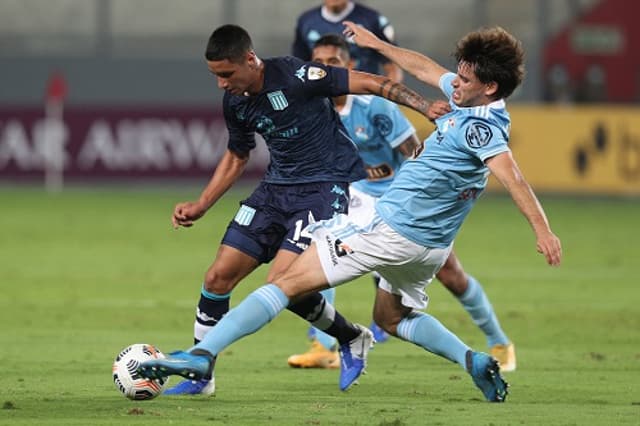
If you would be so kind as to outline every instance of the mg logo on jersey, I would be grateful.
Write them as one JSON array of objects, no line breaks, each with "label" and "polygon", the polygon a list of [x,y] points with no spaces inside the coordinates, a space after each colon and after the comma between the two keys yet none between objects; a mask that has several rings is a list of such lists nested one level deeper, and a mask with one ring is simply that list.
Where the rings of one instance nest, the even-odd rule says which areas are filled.
[{"label": "mg logo on jersey", "polygon": [[468,146],[472,148],[481,148],[487,145],[490,141],[492,137],[492,133],[491,128],[487,125],[481,122],[474,122],[469,125],[466,130],[465,136]]},{"label": "mg logo on jersey", "polygon": [[274,110],[279,111],[286,109],[288,106],[288,102],[285,96],[282,91],[273,92],[266,94]]}]

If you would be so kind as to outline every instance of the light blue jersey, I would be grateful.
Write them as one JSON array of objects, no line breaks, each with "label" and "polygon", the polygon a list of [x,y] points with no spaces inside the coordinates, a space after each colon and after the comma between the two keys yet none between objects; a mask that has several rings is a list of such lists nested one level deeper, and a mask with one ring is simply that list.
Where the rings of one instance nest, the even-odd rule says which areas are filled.
[{"label": "light blue jersey", "polygon": [[[452,243],[464,219],[479,196],[486,186],[489,171],[484,162],[495,155],[509,151],[508,146],[510,119],[503,99],[478,107],[461,108],[450,102],[452,111],[436,120],[437,129],[424,141],[424,149],[416,158],[406,160],[388,190],[379,200],[376,206],[377,214],[394,230],[406,238],[426,247],[445,247]],[[440,87],[449,100],[453,91],[451,83],[457,74],[447,73],[440,78]]]},{"label": "light blue jersey", "polygon": [[353,183],[351,185],[360,191],[378,198],[387,190],[394,178],[397,170],[404,160],[404,155],[394,150],[414,133],[415,129],[409,121],[402,113],[396,104],[380,97],[367,95],[349,95],[345,105],[340,112],[340,117],[349,135],[356,144],[366,169],[367,178]]}]

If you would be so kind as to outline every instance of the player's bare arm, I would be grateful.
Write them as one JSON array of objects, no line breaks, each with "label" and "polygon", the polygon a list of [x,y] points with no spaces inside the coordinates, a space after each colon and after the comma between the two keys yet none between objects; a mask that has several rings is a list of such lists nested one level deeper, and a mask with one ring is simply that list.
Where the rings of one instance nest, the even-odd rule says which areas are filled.
[{"label": "player's bare arm", "polygon": [[349,93],[354,94],[368,94],[380,96],[398,104],[406,106],[422,114],[430,120],[435,119],[430,114],[430,107],[431,103],[417,93],[400,83],[396,83],[385,77],[351,70],[349,73]]},{"label": "player's bare arm", "polygon": [[407,138],[399,145],[394,149],[401,153],[405,158],[409,158],[413,156],[416,150],[421,144],[416,134],[414,133]]},{"label": "player's bare arm", "polygon": [[402,82],[403,78],[403,70],[396,64],[392,62],[387,62],[382,64],[382,69],[385,76],[398,83]]},{"label": "player's bare arm", "polygon": [[249,153],[240,153],[229,150],[227,150],[218,164],[212,177],[197,201],[180,203],[175,206],[172,218],[172,223],[175,228],[192,226],[194,221],[203,216],[206,212],[233,184],[242,174],[249,159]]},{"label": "player's bare arm", "polygon": [[556,266],[560,264],[562,255],[561,243],[558,237],[552,232],[546,215],[542,207],[530,186],[520,171],[518,166],[512,156],[511,152],[504,152],[491,158],[486,161],[487,166],[496,177],[508,191],[517,206],[529,222],[536,236],[537,251],[544,255],[549,265]]},{"label": "player's bare arm", "polygon": [[448,71],[448,70],[426,56],[417,52],[399,47],[381,40],[368,30],[361,26],[349,21],[344,21],[345,28],[344,35],[351,38],[358,46],[374,49],[423,82],[435,87],[439,86],[440,77]]}]

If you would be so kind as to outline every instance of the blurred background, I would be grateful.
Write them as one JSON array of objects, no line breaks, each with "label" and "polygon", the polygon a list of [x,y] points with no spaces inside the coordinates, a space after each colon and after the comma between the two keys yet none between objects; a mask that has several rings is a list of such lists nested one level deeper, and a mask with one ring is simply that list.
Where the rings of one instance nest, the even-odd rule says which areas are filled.
[{"label": "blurred background", "polygon": [[[321,0],[77,0],[0,0],[0,183],[43,183],[54,192],[71,183],[150,181],[181,178],[204,180],[210,175],[226,146],[226,132],[220,109],[222,93],[204,65],[203,52],[209,34],[219,25],[236,22],[250,31],[259,56],[289,55],[297,17],[305,10],[322,4]],[[387,16],[393,25],[399,45],[425,53],[452,69],[454,43],[467,32],[483,25],[501,25],[522,40],[527,53],[527,79],[509,101],[513,122],[511,147],[535,190],[548,192],[640,195],[640,54],[640,29],[634,24],[640,13],[640,3],[619,0],[433,0],[426,2],[420,0],[362,1]],[[269,160],[263,144],[258,145],[246,177],[258,178]],[[406,84],[428,97],[441,95],[405,75]],[[409,113],[423,138],[431,129],[430,124]]]}]

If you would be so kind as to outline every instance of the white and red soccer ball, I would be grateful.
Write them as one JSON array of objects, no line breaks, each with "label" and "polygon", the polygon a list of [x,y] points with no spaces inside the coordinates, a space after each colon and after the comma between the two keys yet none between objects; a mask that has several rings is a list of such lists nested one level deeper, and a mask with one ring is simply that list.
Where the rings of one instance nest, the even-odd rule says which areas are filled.
[{"label": "white and red soccer ball", "polygon": [[137,373],[137,369],[140,364],[148,360],[165,358],[164,354],[158,350],[155,346],[148,344],[133,344],[123,349],[117,356],[113,364],[113,380],[116,387],[123,395],[132,400],[149,400],[161,394],[168,382],[168,378],[160,379],[147,379],[142,377]]}]

